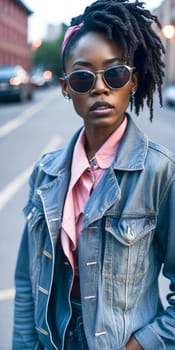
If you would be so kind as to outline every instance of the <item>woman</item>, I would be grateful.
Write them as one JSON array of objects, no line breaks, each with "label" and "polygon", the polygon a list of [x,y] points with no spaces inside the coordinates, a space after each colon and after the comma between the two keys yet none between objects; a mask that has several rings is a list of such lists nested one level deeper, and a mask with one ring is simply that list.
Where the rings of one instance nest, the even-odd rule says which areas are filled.
[{"label": "woman", "polygon": [[[131,350],[171,350],[175,349],[175,257],[174,250],[175,228],[175,157],[171,152],[149,140],[136,126],[127,111],[129,104],[139,115],[146,99],[150,112],[150,119],[153,119],[153,94],[157,87],[162,102],[161,89],[164,65],[162,59],[164,50],[160,40],[153,30],[151,24],[158,21],[139,1],[131,2],[123,0],[98,0],[84,10],[83,14],[73,19],[62,46],[63,76],[60,80],[63,94],[67,100],[71,99],[75,110],[82,119],[85,126],[76,132],[65,149],[45,155],[35,168],[30,179],[30,194],[28,203],[24,210],[27,220],[19,253],[16,269],[16,292],[13,349],[116,350],[126,349]],[[159,295],[158,286],[158,277],[162,265],[164,275],[171,281],[168,297],[169,307],[164,311]]]}]

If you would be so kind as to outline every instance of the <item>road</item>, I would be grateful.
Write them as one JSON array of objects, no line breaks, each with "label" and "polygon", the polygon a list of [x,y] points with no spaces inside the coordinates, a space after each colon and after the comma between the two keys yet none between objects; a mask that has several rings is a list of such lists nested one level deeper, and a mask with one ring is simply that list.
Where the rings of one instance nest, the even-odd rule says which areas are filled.
[{"label": "road", "polygon": [[[0,184],[0,218],[1,226],[0,264],[1,268],[0,283],[0,328],[1,350],[11,350],[11,342],[13,315],[14,279],[14,271],[17,253],[24,223],[22,209],[25,204],[27,199],[28,189],[27,181],[34,164],[40,157],[43,153],[61,146],[65,144],[72,134],[81,124],[81,120],[73,111],[71,103],[67,103],[63,98],[58,87],[49,87],[51,88],[37,90],[33,101],[22,103],[0,103],[0,157],[1,161]],[[160,109],[158,106],[156,97],[155,108],[155,120],[150,124],[146,107],[143,111],[141,117],[133,117],[140,127],[153,139],[163,144],[169,148],[175,151],[174,133],[175,121],[175,111],[166,108]],[[162,299],[165,304],[165,296],[167,288],[167,284],[165,280],[161,278],[160,282]]]}]

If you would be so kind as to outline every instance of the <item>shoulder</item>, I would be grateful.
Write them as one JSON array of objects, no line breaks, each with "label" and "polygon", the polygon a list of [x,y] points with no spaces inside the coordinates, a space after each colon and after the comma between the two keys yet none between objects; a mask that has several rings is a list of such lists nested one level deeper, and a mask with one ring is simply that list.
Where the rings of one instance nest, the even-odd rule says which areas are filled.
[{"label": "shoulder", "polygon": [[47,165],[48,166],[52,164],[52,162],[53,162],[60,157],[64,150],[64,148],[60,148],[60,149],[55,150],[48,153],[42,155],[41,159],[39,161],[36,165],[36,166],[39,165],[41,167],[43,167]]},{"label": "shoulder", "polygon": [[54,178],[58,175],[58,167],[59,159],[64,151],[64,148],[63,148],[44,154],[39,161],[37,161],[30,176],[29,181],[30,187],[34,187],[35,188],[40,186],[44,183],[50,182]]},{"label": "shoulder", "polygon": [[146,167],[149,172],[149,176],[153,176],[157,179],[162,179],[164,183],[169,184],[175,181],[175,154],[174,152],[159,144],[155,142],[149,140],[148,143],[148,149],[147,156],[145,160],[145,169]]},{"label": "shoulder", "polygon": [[160,144],[153,141],[149,140],[148,145],[148,150],[153,153],[155,153],[156,156],[159,157],[164,160],[170,162],[175,165],[175,152],[172,151]]},{"label": "shoulder", "polygon": [[150,140],[148,142],[148,158],[151,157],[152,161],[152,162],[157,169],[159,169],[159,165],[162,169],[162,167],[166,169],[170,167],[175,174],[175,153],[172,151],[163,146],[158,143],[157,143]]}]

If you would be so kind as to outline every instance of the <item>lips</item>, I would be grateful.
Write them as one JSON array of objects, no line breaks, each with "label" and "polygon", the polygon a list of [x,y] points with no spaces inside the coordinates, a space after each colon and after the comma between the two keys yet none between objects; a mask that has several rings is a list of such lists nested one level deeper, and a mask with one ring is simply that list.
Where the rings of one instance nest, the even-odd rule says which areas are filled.
[{"label": "lips", "polygon": [[107,110],[114,108],[114,106],[113,106],[107,102],[103,101],[100,101],[96,102],[91,106],[90,111]]}]

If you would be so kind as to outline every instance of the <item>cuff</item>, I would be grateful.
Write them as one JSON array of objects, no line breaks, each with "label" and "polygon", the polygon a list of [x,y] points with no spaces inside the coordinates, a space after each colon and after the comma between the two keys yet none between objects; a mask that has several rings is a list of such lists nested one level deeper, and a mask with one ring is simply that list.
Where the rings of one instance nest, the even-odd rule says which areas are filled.
[{"label": "cuff", "polygon": [[157,333],[154,330],[151,326],[147,326],[134,333],[134,336],[142,347],[143,347],[144,350],[151,350],[155,349],[162,350],[166,350],[165,344],[164,343]]}]

